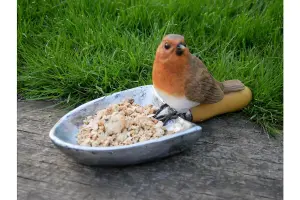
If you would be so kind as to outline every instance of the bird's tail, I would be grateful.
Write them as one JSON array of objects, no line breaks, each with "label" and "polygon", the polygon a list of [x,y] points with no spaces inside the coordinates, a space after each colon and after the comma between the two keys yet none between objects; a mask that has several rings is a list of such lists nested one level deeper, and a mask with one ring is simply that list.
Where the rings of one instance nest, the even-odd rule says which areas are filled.
[{"label": "bird's tail", "polygon": [[235,92],[243,90],[245,87],[245,86],[241,81],[237,80],[229,80],[225,81],[221,83],[223,87],[223,92],[226,93]]}]

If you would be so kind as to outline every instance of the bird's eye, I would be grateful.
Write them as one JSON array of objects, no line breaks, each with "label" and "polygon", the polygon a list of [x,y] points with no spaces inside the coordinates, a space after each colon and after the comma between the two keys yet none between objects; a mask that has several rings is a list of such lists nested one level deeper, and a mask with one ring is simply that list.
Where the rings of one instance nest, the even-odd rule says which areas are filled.
[{"label": "bird's eye", "polygon": [[170,44],[166,43],[165,43],[164,47],[166,48],[164,49],[168,49],[172,46]]}]

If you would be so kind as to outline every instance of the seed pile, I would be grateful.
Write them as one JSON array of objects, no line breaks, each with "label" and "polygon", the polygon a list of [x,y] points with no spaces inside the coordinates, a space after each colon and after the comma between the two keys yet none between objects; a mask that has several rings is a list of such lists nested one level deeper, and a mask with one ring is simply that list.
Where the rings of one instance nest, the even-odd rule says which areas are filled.
[{"label": "seed pile", "polygon": [[152,139],[161,137],[165,135],[169,135],[175,133],[174,131],[167,131],[162,122],[153,118],[155,109],[152,105],[148,105],[144,107],[139,105],[135,103],[133,99],[129,99],[124,101],[119,104],[112,104],[107,108],[99,111],[93,116],[88,116],[83,122],[84,124],[80,127],[79,132],[77,136],[77,141],[79,145],[88,146],[117,146],[128,145]]}]

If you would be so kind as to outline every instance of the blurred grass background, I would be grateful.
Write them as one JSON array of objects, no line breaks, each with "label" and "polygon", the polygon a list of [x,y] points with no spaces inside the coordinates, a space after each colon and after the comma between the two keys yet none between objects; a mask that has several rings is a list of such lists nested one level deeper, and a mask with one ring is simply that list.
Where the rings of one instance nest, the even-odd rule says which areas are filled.
[{"label": "blurred grass background", "polygon": [[184,35],[191,52],[202,59],[215,78],[221,81],[228,79],[239,79],[252,89],[254,98],[250,106],[243,110],[251,119],[262,125],[271,135],[282,129],[283,122],[283,0],[186,0],[172,1],[162,0],[142,1],[66,0],[18,0],[18,93],[26,99],[37,100],[58,100],[68,106],[73,107],[98,97],[122,90],[151,83],[151,72],[156,48],[165,34],[175,33]]}]

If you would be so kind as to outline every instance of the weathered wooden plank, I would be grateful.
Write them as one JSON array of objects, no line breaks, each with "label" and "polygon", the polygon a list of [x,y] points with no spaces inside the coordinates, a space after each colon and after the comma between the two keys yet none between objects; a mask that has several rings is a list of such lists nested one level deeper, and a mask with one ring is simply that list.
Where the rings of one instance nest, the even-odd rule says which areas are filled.
[{"label": "weathered wooden plank", "polygon": [[134,166],[119,168],[102,168],[85,166],[78,164],[58,151],[48,138],[49,130],[65,112],[52,108],[50,102],[18,102],[18,199],[25,199],[161,199],[282,199],[283,192],[282,173],[282,140],[270,138],[255,125],[238,114],[219,117],[202,124],[206,137],[200,139],[192,149],[181,154],[160,161]]},{"label": "weathered wooden plank", "polygon": [[[280,172],[278,175],[278,171],[282,170],[282,164],[279,163],[269,162],[263,157],[260,159],[251,159],[250,156],[251,156],[250,151],[245,152],[236,150],[237,148],[230,147],[221,145],[214,149],[210,148],[211,144],[204,145],[198,143],[191,151],[184,154],[182,154],[189,157],[187,158],[184,157],[185,161],[193,162],[195,165],[199,162],[203,162],[204,159],[208,159],[204,162],[210,169],[214,169],[216,170],[221,167],[225,170],[233,171],[237,168],[241,168],[248,173],[245,174],[252,176],[260,176],[264,178],[280,178]],[[33,134],[28,132],[18,131],[18,136],[19,144],[18,148],[21,152],[19,153],[25,152],[25,157],[27,152],[36,152],[37,155],[31,153],[30,157],[37,157],[38,160],[43,159],[43,160],[51,158],[51,160],[60,160],[63,158],[56,159],[56,153],[57,151],[55,147],[49,140],[46,136],[41,136],[38,134]],[[176,155],[177,159],[183,159],[177,156]],[[63,156],[59,152],[58,155]],[[50,157],[52,154],[54,157]],[[205,146],[207,148],[202,148]],[[261,170],[266,169],[268,170]]]},{"label": "weathered wooden plank", "polygon": [[[278,153],[282,154],[282,145],[275,145],[271,142],[275,139],[270,139],[260,133],[251,132],[245,129],[243,131],[244,134],[241,136],[235,132],[240,132],[234,127],[226,127],[219,129],[209,130],[209,128],[204,127],[204,133],[208,136],[199,140],[198,144],[207,144],[202,147],[212,147],[216,145],[231,148],[235,148],[239,151],[252,152],[252,156],[257,157],[259,160],[260,156],[266,156],[266,159],[270,159],[275,162],[282,163],[282,156],[277,156]],[[46,120],[35,120],[23,117],[18,120],[18,130],[20,130],[43,135],[43,137],[48,137],[47,135],[49,131],[52,127],[55,122],[60,118],[58,117],[53,117]],[[212,124],[212,126],[221,126],[216,124]],[[256,141],[252,138],[257,138]],[[218,134],[211,134],[215,132]],[[214,145],[208,145],[212,143]]]}]

